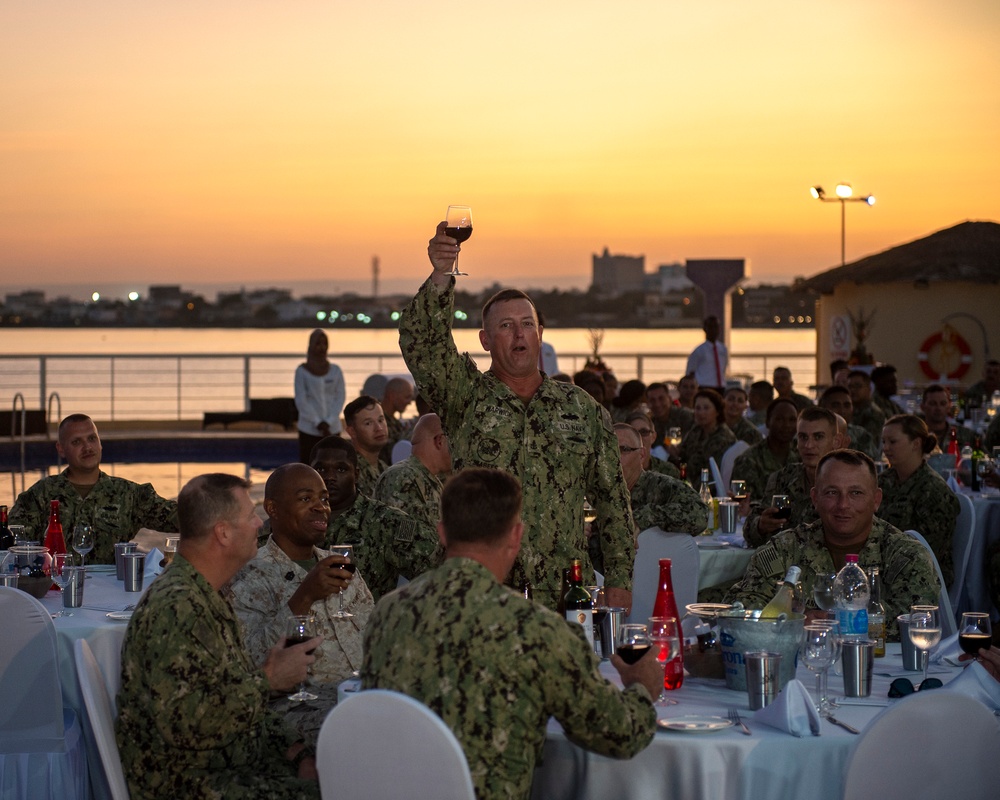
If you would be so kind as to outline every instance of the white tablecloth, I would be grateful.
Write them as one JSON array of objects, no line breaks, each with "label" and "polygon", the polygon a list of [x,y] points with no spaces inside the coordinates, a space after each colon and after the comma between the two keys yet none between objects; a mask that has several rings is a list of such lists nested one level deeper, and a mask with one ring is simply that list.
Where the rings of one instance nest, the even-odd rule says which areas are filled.
[{"label": "white tablecloth", "polygon": [[[821,722],[821,736],[798,738],[754,721],[746,693],[726,689],[723,681],[686,678],[682,689],[668,693],[679,701],[679,705],[658,708],[658,716],[708,715],[725,717],[730,706],[738,707],[753,736],[745,736],[735,727],[716,733],[695,734],[658,731],[651,745],[631,760],[621,761],[589,753],[568,741],[557,722],[550,722],[543,763],[536,771],[532,792],[533,800],[649,800],[656,798],[692,800],[773,800],[790,799],[840,800],[844,768],[857,737],[825,720]],[[872,699],[886,700],[890,678],[878,673],[890,672],[920,681],[920,673],[902,671],[898,644],[890,644],[885,659],[876,659]],[[881,706],[846,706],[837,709],[835,716],[861,730],[881,710]],[[843,679],[830,671],[829,682],[832,697],[843,697]],[[960,668],[932,667],[934,674],[946,682],[961,672]],[[797,676],[813,692],[815,676],[800,665]]]},{"label": "white tablecloth", "polygon": [[717,535],[694,538],[699,547],[700,564],[699,569],[699,590],[725,583],[729,583],[742,577],[755,550],[732,545],[720,548],[719,545],[729,543]]}]

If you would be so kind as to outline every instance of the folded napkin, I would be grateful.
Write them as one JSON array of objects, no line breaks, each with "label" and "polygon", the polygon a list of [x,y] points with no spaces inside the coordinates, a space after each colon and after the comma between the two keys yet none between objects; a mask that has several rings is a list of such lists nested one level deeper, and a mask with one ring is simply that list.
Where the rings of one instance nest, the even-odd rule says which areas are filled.
[{"label": "folded napkin", "polygon": [[144,570],[144,575],[159,575],[162,571],[160,564],[164,557],[163,553],[159,549],[154,547],[146,556]]},{"label": "folded napkin", "polygon": [[754,720],[799,737],[807,735],[819,735],[820,727],[820,718],[806,687],[798,679],[792,679],[770,704],[754,713]]},{"label": "folded napkin", "polygon": [[1000,712],[1000,684],[979,662],[972,662],[959,676],[946,684],[945,690],[957,692],[973,698],[986,706],[995,712]]},{"label": "folded napkin", "polygon": [[941,640],[938,645],[931,650],[928,661],[929,664],[936,664],[943,663],[953,665],[957,665],[959,655],[963,652],[960,647],[958,641],[958,634],[956,633]]}]

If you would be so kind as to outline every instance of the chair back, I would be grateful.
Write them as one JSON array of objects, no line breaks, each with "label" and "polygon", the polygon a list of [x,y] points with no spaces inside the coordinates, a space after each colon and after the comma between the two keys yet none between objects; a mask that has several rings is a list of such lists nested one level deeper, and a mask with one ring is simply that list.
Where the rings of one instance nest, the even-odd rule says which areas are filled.
[{"label": "chair back", "polygon": [[0,752],[46,752],[61,748],[65,733],[62,693],[59,680],[55,629],[49,611],[37,600],[23,591],[9,587],[0,587],[0,712]]},{"label": "chair back", "polygon": [[960,509],[952,540],[952,550],[954,569],[954,577],[952,585],[949,589],[949,595],[953,609],[957,615],[965,610],[974,610],[962,607],[966,601],[962,598],[973,547],[974,532],[976,527],[976,510],[971,498],[961,493],[957,493]]},{"label": "chair back", "polygon": [[714,457],[709,457],[709,463],[712,479],[715,485],[715,490],[713,496],[719,498],[725,498],[727,495],[728,484],[723,482],[722,473]]},{"label": "chair back", "polygon": [[914,530],[907,530],[903,532],[914,538],[922,544],[933,564],[938,580],[940,589],[938,603],[942,627],[942,639],[957,633],[957,626],[956,619],[938,561],[932,549],[924,537],[918,532]]},{"label": "chair back", "polygon": [[700,554],[694,537],[686,533],[664,532],[660,527],[651,527],[641,532],[638,538],[638,546],[634,563],[632,607],[627,622],[645,623],[652,614],[659,581],[659,560],[663,558],[671,559],[672,582],[679,613],[683,618],[685,606],[697,602],[700,561]]},{"label": "chair back", "polygon": [[845,771],[843,800],[867,800],[874,798],[917,800],[938,800],[945,797],[955,797],[964,800],[989,800],[996,798],[1000,781],[1000,722],[987,707],[973,699],[945,689],[918,692],[894,703],[871,722],[857,739]]},{"label": "chair back", "polygon": [[723,485],[728,488],[736,458],[751,447],[746,441],[739,440],[726,450],[722,457],[720,468]]},{"label": "chair back", "polygon": [[74,642],[74,655],[78,678],[84,702],[96,742],[111,800],[129,800],[129,794],[122,767],[114,729],[114,710],[101,669],[87,641],[80,638]]},{"label": "chair back", "polygon": [[404,796],[410,800],[475,800],[475,793],[465,755],[455,735],[436,714],[416,700],[401,693],[383,690],[369,690],[356,693],[339,703],[327,716],[319,732],[316,757],[322,797],[326,800],[392,800]]}]

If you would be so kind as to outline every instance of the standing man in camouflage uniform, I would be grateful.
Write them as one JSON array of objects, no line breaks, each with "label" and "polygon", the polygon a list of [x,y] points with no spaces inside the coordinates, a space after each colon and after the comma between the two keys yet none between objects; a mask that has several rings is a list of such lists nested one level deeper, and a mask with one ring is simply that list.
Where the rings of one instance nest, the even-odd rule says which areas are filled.
[{"label": "standing man in camouflage uniform", "polygon": [[478,466],[501,469],[519,478],[524,491],[526,533],[512,581],[518,588],[530,583],[536,600],[555,608],[562,581],[562,571],[575,558],[583,559],[585,584],[594,580],[586,545],[583,514],[585,497],[596,507],[605,567],[608,604],[630,608],[634,553],[633,525],[609,415],[581,388],[549,379],[538,368],[541,335],[534,306],[526,294],[511,289],[496,294],[484,307],[480,341],[492,358],[490,370],[482,374],[470,356],[459,354],[451,335],[455,279],[449,274],[459,249],[456,241],[446,235],[443,221],[427,247],[434,270],[404,311],[400,321],[400,346],[405,362],[443,422],[457,470]]},{"label": "standing man in camouflage uniform", "polygon": [[876,481],[874,462],[864,454],[851,450],[837,450],[822,457],[816,472],[816,484],[810,491],[820,520],[778,533],[754,554],[742,580],[733,586],[727,597],[728,602],[741,601],[748,608],[762,608],[774,595],[775,585],[793,564],[800,567],[808,618],[826,614],[816,608],[813,596],[815,574],[837,572],[844,565],[847,554],[857,554],[861,568],[879,567],[882,583],[882,600],[886,614],[887,640],[898,641],[897,615],[908,612],[912,603],[937,603],[940,589],[934,569],[926,551],[919,542],[874,516],[882,497]]},{"label": "standing man in camouflage uniform", "polygon": [[428,413],[418,419],[413,431],[411,456],[391,466],[379,477],[374,494],[376,500],[398,509],[413,518],[435,529],[440,517],[440,499],[444,478],[451,472],[452,464],[447,434],[443,433],[438,414]]},{"label": "standing man in camouflage uniform", "polygon": [[314,760],[278,716],[267,709],[270,691],[291,691],[306,675],[307,668],[315,659],[309,653],[322,642],[319,637],[285,649],[283,636],[269,652],[261,668],[252,661],[243,643],[239,622],[220,590],[256,552],[256,536],[261,524],[248,490],[250,483],[234,476],[211,473],[192,479],[179,494],[180,544],[171,566],[147,589],[128,624],[122,651],[121,684],[117,699],[116,737],[130,794],[134,800],[174,800],[178,798],[319,798]]},{"label": "standing man in camouflage uniform", "polygon": [[[317,634],[323,637],[311,674],[316,701],[295,702],[282,695],[272,701],[271,708],[284,716],[312,747],[328,711],[337,703],[337,685],[361,667],[362,634],[375,605],[360,571],[353,573],[340,567],[349,560],[319,548],[325,538],[330,510],[328,489],[316,470],[300,463],[281,466],[270,475],[265,486],[264,508],[270,520],[271,535],[255,556],[230,583],[236,613],[242,624],[245,644],[254,664],[263,664],[270,649],[282,638],[293,615],[313,615]],[[342,600],[344,609],[354,616],[347,618],[336,618]]]},{"label": "standing man in camouflage uniform", "polygon": [[344,412],[346,430],[359,456],[357,479],[357,487],[365,496],[372,497],[379,475],[388,467],[388,463],[381,457],[381,452],[388,442],[388,429],[386,419],[380,404],[371,396],[361,395],[346,406]]},{"label": "standing man in camouflage uniform", "polygon": [[[784,527],[792,527],[817,520],[817,513],[811,500],[811,490],[814,485],[816,469],[821,458],[829,452],[840,447],[843,441],[838,433],[837,417],[828,410],[813,406],[800,411],[797,424],[797,441],[800,461],[791,463],[771,475],[766,484],[761,502],[753,505],[744,525],[744,537],[749,545],[757,548]],[[764,503],[770,503],[774,495],[788,495],[791,499],[791,518],[784,519],[778,515],[778,508]]]},{"label": "standing man in camouflage uniform", "polygon": [[849,373],[848,380],[848,388],[851,396],[853,411],[852,422],[866,429],[876,440],[880,442],[882,429],[886,420],[886,415],[879,407],[872,402],[871,383],[870,376],[862,370],[854,370]]},{"label": "standing man in camouflage uniform", "polygon": [[327,486],[331,511],[325,538],[325,547],[341,544],[353,545],[356,562],[375,601],[395,588],[400,577],[411,579],[439,562],[438,544],[435,529],[393,508],[362,493],[356,485],[359,459],[351,442],[332,435],[321,441],[313,449],[311,466],[320,474]]},{"label": "standing man in camouflage uniform", "polygon": [[31,537],[41,540],[46,530],[51,500],[59,500],[61,521],[65,532],[67,545],[71,545],[71,534],[76,524],[89,524],[93,528],[95,543],[90,556],[90,563],[114,564],[114,543],[128,541],[143,527],[162,532],[177,532],[177,502],[162,499],[149,484],[138,484],[122,478],[109,476],[100,470],[102,444],[95,424],[89,416],[73,413],[59,424],[56,450],[68,465],[62,473],[39,480],[17,498],[9,515],[9,524],[23,524]]},{"label": "standing man in camouflage uniform", "polygon": [[478,800],[528,800],[535,764],[542,752],[549,716],[556,717],[575,744],[611,757],[630,758],[647,746],[654,737],[656,714],[651,700],[659,694],[664,674],[652,651],[630,667],[617,655],[611,657],[625,687],[622,691],[601,676],[598,660],[580,628],[501,585],[514,562],[522,540],[521,493],[516,479],[500,470],[470,468],[453,477],[444,488],[439,534],[448,554],[445,563],[380,601],[365,633],[362,681],[365,689],[378,688],[403,692],[430,707],[453,731],[465,753]]},{"label": "standing man in camouflage uniform", "polygon": [[735,458],[731,478],[746,481],[749,499],[753,502],[769,501],[771,497],[765,497],[765,490],[769,477],[790,463],[797,461],[798,456],[791,444],[796,438],[797,412],[793,402],[785,398],[777,398],[768,405],[766,416],[768,432],[763,441],[751,447]]}]

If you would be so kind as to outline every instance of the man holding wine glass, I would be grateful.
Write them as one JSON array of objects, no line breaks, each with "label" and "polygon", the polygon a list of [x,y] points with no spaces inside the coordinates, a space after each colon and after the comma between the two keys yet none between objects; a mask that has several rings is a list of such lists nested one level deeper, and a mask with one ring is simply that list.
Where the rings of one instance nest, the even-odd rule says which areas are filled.
[{"label": "man holding wine glass", "polygon": [[400,347],[406,364],[441,420],[449,439],[456,470],[477,466],[506,470],[520,480],[524,493],[526,531],[522,550],[509,583],[519,589],[530,583],[535,599],[554,609],[558,604],[563,569],[574,557],[583,560],[585,584],[594,583],[593,569],[588,556],[583,516],[584,498],[589,498],[596,508],[604,561],[607,598],[610,605],[630,608],[634,548],[632,519],[609,415],[585,391],[573,385],[553,381],[538,369],[541,333],[533,303],[523,291],[503,290],[484,305],[480,342],[491,358],[490,369],[483,374],[469,355],[459,353],[451,335],[455,279],[450,271],[460,251],[458,242],[446,233],[447,222],[440,222],[427,250],[434,270],[400,317]]}]

